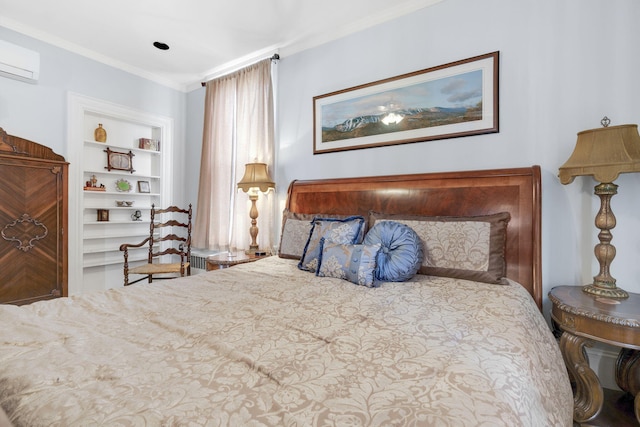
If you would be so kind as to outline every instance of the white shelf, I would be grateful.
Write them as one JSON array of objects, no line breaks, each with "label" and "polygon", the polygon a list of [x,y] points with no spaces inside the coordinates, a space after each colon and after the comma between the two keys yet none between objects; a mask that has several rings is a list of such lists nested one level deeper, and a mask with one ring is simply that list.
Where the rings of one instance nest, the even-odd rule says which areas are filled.
[{"label": "white shelf", "polygon": [[[69,132],[68,147],[70,167],[69,182],[70,193],[69,238],[69,294],[82,293],[86,290],[106,289],[122,284],[122,265],[125,259],[119,248],[122,243],[139,243],[149,236],[149,214],[153,203],[157,206],[169,206],[171,199],[172,174],[170,154],[173,146],[173,122],[171,118],[157,115],[76,94],[71,94],[69,106]],[[122,153],[132,152],[131,166],[134,171],[108,169],[107,149]],[[146,262],[148,251],[148,243],[140,248],[130,248],[129,263]],[[139,138],[148,138],[160,141],[160,151],[139,148]],[[83,188],[94,174],[97,179],[97,185],[104,187],[106,191],[87,191]],[[100,123],[107,133],[107,142],[94,141],[94,132]],[[117,191],[117,180],[127,180],[131,185],[131,192]],[[149,182],[150,193],[139,193],[136,180]],[[97,221],[97,210],[107,210],[109,221]],[[131,215],[136,211],[142,211],[142,221],[131,221]],[[134,201],[133,206],[117,206],[116,201]]]},{"label": "white shelf", "polygon": [[[110,205],[109,206],[105,205],[95,206],[86,206],[85,204],[84,209],[87,210],[93,210],[97,209],[108,210],[128,210],[132,211],[139,210],[149,210],[151,209],[151,205],[138,206],[137,205],[129,206],[124,206],[122,207]],[[141,221],[136,221],[139,222]]]},{"label": "white shelf", "polygon": [[[122,243],[136,244],[141,242],[145,239],[141,239],[138,241],[119,242],[110,244],[96,245],[92,246],[90,245],[83,248],[83,253],[86,254],[104,253],[111,252],[116,252],[122,256],[123,252],[119,248]],[[143,252],[148,253],[149,247],[148,243],[146,243],[143,246],[135,248],[129,248],[128,250],[130,254],[133,253]],[[159,245],[153,245],[156,250],[159,248]]]},{"label": "white shelf", "polygon": [[132,173],[125,171],[110,171],[106,170],[84,170],[83,173],[87,175],[104,175],[119,176],[133,178],[156,179],[162,178],[158,175],[144,175],[136,173]]},{"label": "white shelf", "polygon": [[85,221],[84,224],[87,225],[112,225],[110,224],[117,225],[131,225],[150,224],[150,220],[135,221],[129,220],[128,221],[124,220],[111,220],[107,221]]},{"label": "white shelf", "polygon": [[82,190],[85,195],[89,194],[94,195],[107,195],[130,196],[150,196],[157,197],[162,195],[159,193],[149,193],[129,192],[107,191],[92,191]]},{"label": "white shelf", "polygon": [[[108,265],[123,264],[124,260],[122,252],[118,254],[114,254],[104,253],[107,255],[97,260],[89,260],[86,256],[83,264],[83,268],[100,267]],[[148,258],[145,252],[138,255],[131,254],[128,261],[130,264],[135,262],[142,261],[146,261]]]},{"label": "white shelf", "polygon": [[[113,248],[113,247],[94,248],[90,249],[84,249],[82,253],[86,254],[100,253],[117,252],[122,257],[123,252],[119,250],[119,244],[118,247]],[[139,248],[129,248],[129,254],[136,252],[145,251],[143,252],[148,253],[148,244]]]},{"label": "white shelf", "polygon": [[105,143],[92,140],[85,140],[84,142],[86,145],[100,147],[108,147],[115,150],[120,151],[130,151],[135,154],[135,153],[139,153],[159,155],[161,154],[161,151],[141,149],[136,147],[128,147],[121,145],[116,145],[109,143]]},{"label": "white shelf", "polygon": [[[118,247],[123,243],[139,243],[149,236],[149,213],[152,204],[159,206],[168,206],[172,200],[172,160],[170,156],[173,150],[174,124],[171,117],[151,113],[74,93],[70,93],[68,107],[69,124],[67,146],[69,166],[69,294],[73,295],[122,285],[122,266],[124,258]],[[122,153],[133,153],[131,165],[134,172],[123,170],[108,170],[107,149]],[[149,245],[131,251],[130,263],[146,262]],[[148,138],[160,141],[160,151],[139,149],[139,138]],[[96,176],[98,185],[104,186],[107,191],[85,191],[83,188],[92,175]],[[100,123],[107,134],[106,142],[95,142],[94,132]],[[116,182],[121,179],[130,181],[132,192],[117,191]],[[138,193],[137,181],[148,181],[150,188],[150,193]],[[109,221],[97,221],[97,209],[109,210]],[[131,214],[137,210],[141,210],[143,221],[131,221]],[[115,202],[120,200],[134,201],[134,205],[118,207]]]},{"label": "white shelf", "polygon": [[133,239],[141,241],[145,238],[149,236],[148,230],[146,233],[123,233],[121,234],[115,233],[107,235],[105,234],[86,234],[83,238],[83,240],[88,240],[119,239]]}]

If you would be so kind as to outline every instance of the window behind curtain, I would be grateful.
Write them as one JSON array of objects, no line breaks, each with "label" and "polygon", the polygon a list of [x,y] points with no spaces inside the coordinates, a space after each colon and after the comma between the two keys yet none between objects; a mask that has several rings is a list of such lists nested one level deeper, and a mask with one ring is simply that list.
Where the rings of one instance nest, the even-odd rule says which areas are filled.
[{"label": "window behind curtain", "polygon": [[[237,183],[242,177],[246,164],[258,161],[267,164],[273,178],[274,127],[273,96],[270,59],[266,59],[229,75],[207,82],[206,87],[204,127],[197,206],[193,234],[193,246],[202,249],[231,251],[248,248],[251,238],[249,234],[250,221],[249,212],[251,205],[247,194],[237,191]],[[260,193],[257,203],[259,232],[258,241],[259,247],[267,249],[272,246],[273,206],[275,197],[273,192]]]}]

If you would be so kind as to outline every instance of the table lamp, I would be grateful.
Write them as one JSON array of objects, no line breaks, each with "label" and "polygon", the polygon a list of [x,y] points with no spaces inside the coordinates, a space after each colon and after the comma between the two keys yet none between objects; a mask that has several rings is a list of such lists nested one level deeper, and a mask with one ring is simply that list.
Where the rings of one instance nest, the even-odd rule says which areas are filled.
[{"label": "table lamp", "polygon": [[559,177],[562,184],[570,184],[576,176],[592,175],[600,184],[595,186],[595,194],[599,196],[601,201],[600,209],[595,218],[595,225],[600,231],[598,235],[599,243],[593,248],[600,267],[598,275],[594,277],[593,283],[584,286],[583,291],[592,294],[612,298],[628,298],[628,293],[616,286],[616,279],[610,275],[610,266],[616,254],[616,249],[611,243],[612,237],[611,230],[616,226],[616,219],[610,207],[610,202],[613,195],[617,194],[617,185],[613,183],[620,173],[640,172],[640,136],[636,125],[629,124],[609,127],[610,120],[605,116],[601,122],[604,127],[579,132],[575,148],[569,159],[559,169]]},{"label": "table lamp", "polygon": [[258,198],[259,190],[265,193],[275,188],[275,184],[269,175],[266,163],[250,163],[245,165],[245,172],[243,178],[238,183],[238,187],[248,194],[252,204],[250,211],[251,224],[250,231],[250,235],[252,240],[249,248],[245,253],[254,255],[260,251],[256,240],[258,233],[257,221],[258,213],[256,202]]}]

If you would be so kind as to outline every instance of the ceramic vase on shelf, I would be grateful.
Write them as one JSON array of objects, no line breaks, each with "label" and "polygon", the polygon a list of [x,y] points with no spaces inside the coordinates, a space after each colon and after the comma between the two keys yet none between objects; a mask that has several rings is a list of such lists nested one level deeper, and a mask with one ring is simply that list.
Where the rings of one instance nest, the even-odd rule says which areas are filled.
[{"label": "ceramic vase on shelf", "polygon": [[94,137],[95,141],[102,142],[106,142],[107,138],[107,134],[105,129],[102,126],[102,124],[98,124],[98,128],[95,129],[94,133]]}]

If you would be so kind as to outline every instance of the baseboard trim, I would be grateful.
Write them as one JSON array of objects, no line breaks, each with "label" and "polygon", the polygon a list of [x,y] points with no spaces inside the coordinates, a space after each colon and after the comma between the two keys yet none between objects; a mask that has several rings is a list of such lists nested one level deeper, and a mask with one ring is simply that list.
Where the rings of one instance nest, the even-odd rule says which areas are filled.
[{"label": "baseboard trim", "polygon": [[614,390],[620,390],[615,381],[615,369],[619,348],[598,343],[591,347],[586,348],[590,366],[598,376],[602,387]]}]

